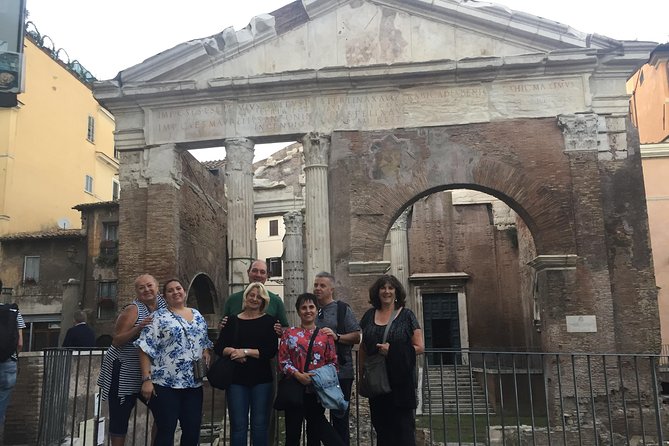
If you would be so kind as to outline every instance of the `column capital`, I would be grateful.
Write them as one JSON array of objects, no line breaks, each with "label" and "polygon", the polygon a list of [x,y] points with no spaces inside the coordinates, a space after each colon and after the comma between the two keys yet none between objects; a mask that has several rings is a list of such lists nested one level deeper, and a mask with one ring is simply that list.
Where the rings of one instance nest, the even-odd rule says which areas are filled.
[{"label": "column capital", "polygon": [[318,165],[327,166],[329,162],[330,145],[331,141],[330,135],[327,135],[316,132],[311,132],[302,137],[303,152],[305,163],[305,167],[318,166]]},{"label": "column capital", "polygon": [[226,170],[242,170],[247,166],[252,166],[254,154],[254,148],[255,144],[251,139],[240,137],[228,138],[224,140],[224,145],[226,149]]},{"label": "column capital", "polygon": [[407,229],[408,216],[409,210],[411,208],[407,208],[395,221],[391,227],[391,231],[392,230],[406,231]]},{"label": "column capital", "polygon": [[598,118],[597,114],[587,114],[558,115],[558,126],[562,129],[565,142],[565,151],[597,151],[597,146]]},{"label": "column capital", "polygon": [[302,232],[304,220],[304,217],[302,211],[291,211],[284,214],[285,235],[297,235],[302,236]]}]

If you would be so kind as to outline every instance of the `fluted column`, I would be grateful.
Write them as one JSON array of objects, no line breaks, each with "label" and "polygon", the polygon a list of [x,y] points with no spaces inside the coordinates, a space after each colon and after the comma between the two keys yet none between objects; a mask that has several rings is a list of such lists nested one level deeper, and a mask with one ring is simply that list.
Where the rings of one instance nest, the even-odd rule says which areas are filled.
[{"label": "fluted column", "polygon": [[409,290],[408,286],[409,268],[408,244],[407,229],[407,220],[409,211],[408,207],[397,219],[392,226],[390,231],[391,251],[390,249],[391,261],[391,272],[402,284],[408,292]]},{"label": "fluted column", "polygon": [[229,259],[229,292],[233,293],[242,290],[247,280],[247,271],[254,257],[256,242],[254,211],[253,178],[253,172],[252,163],[254,155],[254,142],[245,138],[231,138],[225,140],[226,153],[225,176],[227,207],[227,243]]},{"label": "fluted column", "polygon": [[330,147],[330,136],[313,132],[304,136],[302,140],[305,163],[305,189],[306,229],[305,233],[306,243],[306,272],[305,276],[307,286],[311,283],[318,272],[331,270],[328,190],[328,167]]},{"label": "fluted column", "polygon": [[283,265],[284,293],[284,304],[286,309],[288,320],[291,326],[298,326],[300,321],[295,306],[297,296],[305,291],[304,268],[303,231],[304,219],[301,211],[291,211],[284,215],[285,233],[283,241],[284,253]]}]

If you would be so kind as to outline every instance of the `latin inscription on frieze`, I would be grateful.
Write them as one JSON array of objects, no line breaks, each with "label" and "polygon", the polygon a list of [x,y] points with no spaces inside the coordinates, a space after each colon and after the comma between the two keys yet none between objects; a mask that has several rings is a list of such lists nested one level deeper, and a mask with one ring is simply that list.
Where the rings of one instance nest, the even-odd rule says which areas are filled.
[{"label": "latin inscription on frieze", "polygon": [[425,87],[379,92],[343,93],[284,99],[248,101],[225,101],[220,103],[148,110],[147,116],[147,142],[151,144],[208,140],[239,136],[249,137],[304,133],[308,131],[330,132],[334,130],[378,130],[407,127],[462,124],[472,122],[484,122],[494,119],[522,117],[554,116],[561,113],[579,111],[585,107],[582,77],[572,77],[567,79],[548,79],[533,81],[502,82],[452,87]]}]

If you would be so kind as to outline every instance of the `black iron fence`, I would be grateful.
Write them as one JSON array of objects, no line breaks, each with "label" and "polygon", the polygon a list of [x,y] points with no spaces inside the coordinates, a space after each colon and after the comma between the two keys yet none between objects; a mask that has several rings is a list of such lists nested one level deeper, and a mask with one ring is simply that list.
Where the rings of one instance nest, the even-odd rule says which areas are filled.
[{"label": "black iron fence", "polygon": [[[662,384],[669,385],[669,351],[663,350],[661,355],[590,354],[582,353],[538,353],[429,350],[420,359],[416,377],[419,398],[415,419],[418,445],[464,444],[474,445],[669,445],[669,389],[663,394]],[[96,382],[104,351],[55,349],[45,351],[39,431],[39,445],[87,445],[108,444],[107,425],[107,404],[98,402]],[[224,393],[205,386],[201,445],[229,445],[229,433]],[[354,388],[351,403],[351,445],[375,445],[367,401],[357,395]],[[131,420],[126,445],[150,445],[150,417],[147,408],[139,403]],[[278,412],[274,426],[275,445],[283,445],[283,419]]]}]

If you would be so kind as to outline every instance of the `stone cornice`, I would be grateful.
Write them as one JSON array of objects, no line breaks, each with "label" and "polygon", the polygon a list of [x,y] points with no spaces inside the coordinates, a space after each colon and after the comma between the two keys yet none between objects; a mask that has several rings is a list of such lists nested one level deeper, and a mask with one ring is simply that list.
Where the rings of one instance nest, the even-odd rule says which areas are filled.
[{"label": "stone cornice", "polygon": [[550,270],[571,270],[576,268],[578,256],[573,254],[567,254],[563,255],[539,255],[527,264],[537,271]]},{"label": "stone cornice", "polygon": [[128,98],[133,97],[133,103],[139,105],[159,105],[184,104],[184,95],[188,95],[189,103],[231,99],[277,96],[281,94],[290,94],[392,86],[399,87],[406,85],[416,86],[432,84],[437,81],[444,85],[478,81],[486,82],[527,77],[555,76],[565,74],[590,74],[605,75],[609,68],[618,76],[622,67],[629,72],[647,60],[648,53],[641,51],[624,57],[607,55],[599,56],[597,51],[592,49],[558,51],[543,54],[503,57],[494,57],[386,65],[375,65],[363,67],[335,67],[317,70],[303,70],[291,72],[243,77],[210,79],[208,87],[200,90],[194,81],[165,81],[136,84],[122,84],[115,80],[96,83],[94,90],[96,98],[115,114],[118,107],[128,108]]}]

